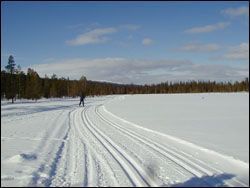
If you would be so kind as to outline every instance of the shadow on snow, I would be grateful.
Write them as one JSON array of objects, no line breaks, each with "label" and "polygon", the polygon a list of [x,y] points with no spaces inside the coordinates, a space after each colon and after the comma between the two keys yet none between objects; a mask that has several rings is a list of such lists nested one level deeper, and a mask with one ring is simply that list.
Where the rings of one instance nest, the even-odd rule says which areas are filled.
[{"label": "shadow on snow", "polygon": [[236,176],[235,175],[226,173],[222,173],[224,174],[220,174],[211,176],[202,176],[201,178],[197,177],[194,177],[184,182],[171,185],[162,185],[164,188],[164,186],[167,187],[218,187],[227,186],[225,182],[223,181],[231,179]]}]

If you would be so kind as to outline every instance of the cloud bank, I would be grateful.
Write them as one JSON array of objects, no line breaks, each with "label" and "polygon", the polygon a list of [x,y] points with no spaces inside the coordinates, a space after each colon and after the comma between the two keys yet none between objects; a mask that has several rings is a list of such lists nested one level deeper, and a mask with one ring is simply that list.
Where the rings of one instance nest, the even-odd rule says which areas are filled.
[{"label": "cloud bank", "polygon": [[168,81],[176,81],[199,80],[215,80],[219,81],[240,80],[249,75],[249,67],[243,68],[238,68],[222,65],[214,65],[196,64],[187,60],[170,60],[172,59],[153,61],[136,59],[114,58],[91,59],[74,58],[76,59],[65,59],[45,64],[33,65],[31,68],[35,69],[42,78],[46,73],[49,77],[54,73],[60,77],[69,77],[71,79],[79,79],[83,74],[90,80],[104,80],[112,82],[128,84],[132,83],[137,84],[146,84],[158,83]]},{"label": "cloud bank", "polygon": [[224,54],[223,58],[230,60],[249,60],[249,43],[242,43],[238,45],[233,47]]}]

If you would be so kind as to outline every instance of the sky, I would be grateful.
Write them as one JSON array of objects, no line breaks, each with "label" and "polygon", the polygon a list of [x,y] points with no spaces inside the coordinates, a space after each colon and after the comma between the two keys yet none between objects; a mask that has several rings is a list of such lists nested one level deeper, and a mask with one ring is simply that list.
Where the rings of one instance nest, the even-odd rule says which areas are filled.
[{"label": "sky", "polygon": [[33,69],[42,77],[46,75],[50,76],[54,73],[59,77],[68,77],[72,79],[79,79],[83,74],[88,80],[105,81],[128,84],[148,84],[172,81],[204,80],[227,81],[241,80],[249,76],[249,2],[227,2],[125,2],[63,2],[1,2],[1,70],[7,65],[9,55],[13,55],[17,65],[19,64],[25,73],[29,67]]}]

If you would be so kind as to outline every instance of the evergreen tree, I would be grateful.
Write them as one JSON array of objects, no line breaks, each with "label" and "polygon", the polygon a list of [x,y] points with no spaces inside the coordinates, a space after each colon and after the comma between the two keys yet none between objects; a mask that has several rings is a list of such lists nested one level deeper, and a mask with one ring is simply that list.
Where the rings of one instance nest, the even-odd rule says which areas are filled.
[{"label": "evergreen tree", "polygon": [[49,98],[50,96],[50,81],[47,75],[45,73],[45,77],[43,81],[44,85],[43,83],[43,95],[45,98]]},{"label": "evergreen tree", "polygon": [[26,98],[26,92],[25,94],[26,90],[25,92],[26,88],[26,76],[24,72],[22,70],[19,74],[20,82],[20,86],[19,84],[20,90],[20,98]]},{"label": "evergreen tree", "polygon": [[6,90],[7,86],[6,85],[7,81],[7,77],[8,73],[7,75],[6,71],[2,70],[4,71],[1,71],[1,99],[5,98],[6,96]]},{"label": "evergreen tree", "polygon": [[14,93],[15,88],[15,84],[13,76],[15,68],[15,64],[16,66],[14,59],[14,58],[11,54],[8,59],[8,65],[6,66],[5,67],[8,73],[9,71],[10,75],[10,79],[8,80],[9,82],[7,83],[8,85],[9,90],[8,91],[6,94],[6,98],[8,99],[12,99],[12,103],[14,103],[15,91]]},{"label": "evergreen tree", "polygon": [[57,97],[57,78],[56,74],[53,74],[51,78],[51,82],[50,93],[50,97]]},{"label": "evergreen tree", "polygon": [[246,91],[249,91],[249,78],[246,78]]},{"label": "evergreen tree", "polygon": [[16,75],[17,79],[16,78],[17,84],[16,83],[17,86],[17,90],[19,100],[20,98],[20,88],[21,90],[20,85],[21,85],[20,80],[21,67],[19,64],[15,70]]},{"label": "evergreen tree", "polygon": [[26,94],[28,99],[36,100],[40,98],[41,98],[42,94],[41,96],[41,83],[39,75],[34,70],[29,68],[28,71],[27,75],[26,88]]}]

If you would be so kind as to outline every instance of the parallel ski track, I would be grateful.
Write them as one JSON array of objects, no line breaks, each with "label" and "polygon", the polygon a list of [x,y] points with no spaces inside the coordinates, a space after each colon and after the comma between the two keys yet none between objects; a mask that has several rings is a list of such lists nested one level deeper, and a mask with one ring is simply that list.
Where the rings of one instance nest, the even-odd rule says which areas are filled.
[{"label": "parallel ski track", "polygon": [[148,176],[144,169],[135,162],[133,158],[132,158],[120,147],[115,143],[107,136],[100,130],[96,128],[95,123],[91,122],[86,112],[90,107],[87,107],[83,109],[81,117],[86,126],[89,130],[102,144],[113,157],[121,167],[123,170],[127,175],[127,176],[130,180],[133,186],[157,186],[157,185],[152,178]]},{"label": "parallel ski track", "polygon": [[[96,123],[88,115],[89,110],[93,108],[94,115],[108,126],[111,126],[121,133],[125,135],[130,139],[148,148],[155,153],[173,162],[187,172],[199,178],[206,176],[212,176],[223,172],[216,168],[208,166],[205,162],[190,156],[186,153],[175,148],[165,146],[147,137],[125,127],[118,123],[120,120],[114,116],[108,118],[102,113],[104,106],[100,104],[87,106],[81,109],[75,108],[68,112],[68,129],[65,133],[65,135],[61,142],[51,147],[50,140],[45,138],[51,137],[53,138],[58,135],[65,122],[61,121],[66,118],[62,116],[64,111],[60,112],[56,118],[51,122],[51,125],[59,123],[61,125],[52,128],[48,131],[44,133],[43,138],[34,153],[49,153],[36,170],[32,174],[33,177],[28,186],[38,186],[43,185],[48,187],[58,185],[74,186],[76,182],[80,183],[76,176],[81,176],[82,181],[80,180],[81,186],[99,186],[99,173],[109,173],[113,185],[119,186],[118,180],[113,169],[107,161],[100,155],[94,152],[95,148],[94,143],[99,142],[106,150],[118,165],[127,177],[132,186],[159,186],[147,173],[140,164],[135,161],[134,158],[129,155],[127,151],[113,141],[111,137],[107,136],[103,131],[99,129]],[[236,178],[230,180],[232,181],[225,183],[229,186],[243,186],[247,187],[248,185]],[[48,173],[46,178],[39,175],[43,173]],[[213,182],[204,181],[204,184],[209,185]],[[116,122],[111,118],[116,118]],[[105,167],[103,172],[102,165]],[[56,152],[52,151],[56,148]]]},{"label": "parallel ski track", "polygon": [[[95,107],[95,112],[99,117],[101,119],[105,122],[107,123],[121,132],[127,135],[131,138],[139,141],[143,144],[147,145],[150,148],[171,160],[181,167],[195,176],[200,178],[205,175],[211,176],[215,174],[216,173],[222,173],[222,171],[218,169],[209,167],[208,165],[203,162],[199,160],[196,160],[196,164],[195,162],[190,160],[187,154],[185,154],[182,150],[182,152],[168,148],[144,136],[132,131],[127,129],[120,125],[106,118],[100,113],[99,108],[103,108],[103,105],[98,105],[96,106]],[[236,186],[243,186],[247,187],[247,185],[236,178],[235,178],[231,180],[236,183]],[[235,186],[235,184],[229,183],[227,181],[227,185],[231,186]],[[209,185],[209,182],[205,182],[205,183]],[[193,161],[196,158],[192,158]]]},{"label": "parallel ski track", "polygon": [[[72,165],[71,174],[71,180],[74,178],[77,167],[76,163],[80,162],[77,160],[83,160],[84,158],[84,166],[82,170],[84,170],[83,177],[83,182],[82,186],[86,187],[87,185],[88,187],[95,186],[100,186],[96,183],[98,183],[98,173],[103,173],[102,171],[97,173],[95,168],[97,164],[95,161],[99,161],[103,164],[100,165],[105,165],[105,170],[107,170],[109,174],[110,172],[110,177],[114,186],[119,186],[119,185],[115,177],[115,174],[105,159],[96,154],[98,153],[96,152],[91,152],[91,150],[95,150],[95,146],[91,145],[90,140],[96,139],[92,135],[91,131],[88,135],[89,130],[86,126],[86,122],[82,121],[82,118],[80,118],[81,114],[81,110],[78,109],[74,111],[73,117],[73,121],[71,125],[72,127],[72,133],[73,131],[72,139],[76,140],[76,139],[80,141],[82,146],[84,147],[83,150],[83,156],[76,156],[76,146],[80,147],[80,145],[74,142],[70,145],[73,147],[73,155],[76,157],[70,162],[74,165]],[[73,186],[72,182],[74,182],[73,180],[71,183],[72,187]],[[80,120],[81,122],[78,121]]]},{"label": "parallel ski track", "polygon": [[[74,178],[76,177],[76,173],[80,171],[82,171],[83,175],[82,180],[83,178],[82,186],[87,187],[96,186],[93,184],[94,172],[93,161],[88,149],[87,148],[86,135],[83,134],[84,130],[83,131],[80,129],[82,125],[78,121],[80,117],[77,113],[78,113],[79,109],[75,110],[73,115],[72,132],[73,134],[71,139],[73,139],[73,143],[71,144],[72,150],[71,155],[74,155],[73,159],[71,156],[72,163],[71,176],[71,186],[74,186],[74,182],[75,182]],[[79,152],[80,148],[78,147],[83,147],[83,152],[84,150],[83,157],[82,155],[81,157]],[[81,166],[77,163],[80,163],[80,160],[83,160],[83,166]],[[82,169],[79,168],[82,167]]]},{"label": "parallel ski track", "polygon": [[[31,186],[38,186],[41,184],[49,187],[56,173],[57,165],[59,159],[60,161],[61,153],[64,147],[65,141],[67,139],[68,131],[70,130],[67,130],[65,135],[62,141],[57,145],[60,147],[58,147],[56,152],[53,152],[54,148],[58,146],[54,144],[52,148],[51,146],[50,139],[46,138],[51,137],[53,138],[60,133],[61,129],[65,122],[62,121],[64,111],[62,111],[51,123],[51,125],[56,124],[58,124],[58,121],[63,123],[61,123],[54,128],[55,127],[51,126],[51,130],[47,131],[44,135],[42,140],[41,140],[39,145],[35,151],[35,153],[40,153],[44,154],[45,153],[49,153],[46,157],[45,159],[40,165],[37,170],[36,170],[32,173],[32,177],[33,177],[30,183],[28,184]],[[42,173],[49,173],[46,178],[39,175]]]}]

